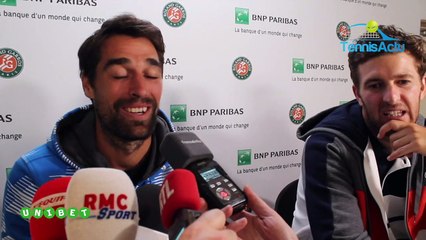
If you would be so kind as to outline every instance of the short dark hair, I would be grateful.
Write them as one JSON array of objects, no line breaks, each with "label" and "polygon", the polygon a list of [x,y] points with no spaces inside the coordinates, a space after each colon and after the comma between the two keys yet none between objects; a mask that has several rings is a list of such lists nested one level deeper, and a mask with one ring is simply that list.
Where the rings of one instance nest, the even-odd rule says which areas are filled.
[{"label": "short dark hair", "polygon": [[108,20],[103,23],[102,26],[83,42],[78,52],[80,73],[80,77],[87,76],[91,85],[92,85],[96,77],[96,69],[101,57],[101,49],[106,40],[111,36],[120,35],[125,35],[133,37],[144,37],[151,41],[155,48],[161,64],[161,70],[163,70],[165,47],[162,35],[160,29],[148,21],[136,18],[133,14],[122,14]]},{"label": "short dark hair", "polygon": [[[379,28],[383,33],[390,37],[398,39],[401,43],[405,44],[405,51],[411,54],[415,59],[417,63],[417,67],[420,77],[424,76],[426,68],[426,59],[425,40],[419,35],[410,34],[405,32],[401,29],[396,27],[393,25],[380,25]],[[350,72],[353,83],[356,87],[359,87],[359,65],[364,63],[373,58],[388,54],[392,54],[392,52],[381,51],[373,52],[368,52],[349,52],[348,57]],[[361,37],[354,42],[357,44],[368,44],[369,40]],[[380,39],[373,43],[381,44],[383,41],[386,45],[393,42],[386,40]]]}]

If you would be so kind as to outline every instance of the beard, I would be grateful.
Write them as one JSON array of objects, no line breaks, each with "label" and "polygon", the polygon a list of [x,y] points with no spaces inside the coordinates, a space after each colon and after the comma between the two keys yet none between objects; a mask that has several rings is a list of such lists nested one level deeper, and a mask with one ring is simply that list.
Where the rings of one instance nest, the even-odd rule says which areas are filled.
[{"label": "beard", "polygon": [[[114,103],[112,112],[107,108],[103,108],[102,104],[94,101],[94,107],[96,115],[100,123],[101,128],[109,135],[123,142],[142,141],[150,137],[154,131],[156,119],[156,117],[158,110],[158,105],[154,99],[150,98],[140,98],[134,99],[121,99]],[[153,111],[151,111],[151,115],[148,120],[140,121],[131,121],[125,118],[119,114],[120,110],[123,105],[133,104],[138,102],[142,102],[149,103],[153,109]]]}]

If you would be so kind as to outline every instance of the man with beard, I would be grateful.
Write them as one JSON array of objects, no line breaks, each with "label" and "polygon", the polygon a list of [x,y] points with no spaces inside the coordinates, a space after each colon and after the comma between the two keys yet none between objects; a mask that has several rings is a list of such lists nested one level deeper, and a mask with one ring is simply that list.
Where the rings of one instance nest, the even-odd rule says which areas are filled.
[{"label": "man with beard", "polygon": [[384,39],[373,41],[361,38],[355,42],[356,46],[364,47],[373,43],[393,50],[392,44],[404,44],[403,51],[355,51],[348,54],[354,95],[356,99],[340,106],[323,111],[305,122],[298,130],[297,134],[305,143],[293,228],[301,239],[425,239],[426,219],[426,195],[421,193],[425,185],[426,169],[424,157],[426,153],[426,135],[425,120],[419,113],[420,103],[425,94],[426,68],[425,40],[421,36],[408,34],[392,26],[379,26],[380,31],[394,40]]},{"label": "man with beard", "polygon": [[[71,111],[58,121],[48,142],[27,153],[17,160],[10,174],[6,184],[3,207],[4,219],[2,229],[2,239],[31,239],[28,219],[21,218],[20,209],[30,208],[33,197],[39,187],[48,181],[59,177],[72,176],[78,169],[96,167],[115,168],[125,171],[137,189],[146,184],[162,184],[166,175],[173,170],[160,153],[159,146],[165,135],[173,130],[171,123],[166,116],[159,108],[162,91],[162,80],[165,48],[160,30],[149,22],[130,15],[121,15],[106,21],[92,36],[85,40],[78,52],[81,79],[85,95],[91,100],[92,104]],[[287,239],[294,239],[295,235],[289,226],[259,197],[249,187],[245,189],[250,207],[261,215],[245,212],[245,216],[225,226],[226,220],[232,213],[232,207],[228,206],[221,211],[217,209],[210,210],[204,213],[182,233],[181,239],[238,239],[236,231],[255,239],[259,235],[272,232],[277,236]],[[275,219],[278,229],[263,223],[270,219]],[[147,201],[159,201],[158,197]],[[206,204],[200,199],[205,209]]]},{"label": "man with beard", "polygon": [[165,176],[173,169],[159,153],[159,146],[165,134],[173,130],[171,123],[166,116],[159,108],[162,91],[162,79],[165,48],[160,30],[150,22],[138,19],[130,15],[121,15],[107,21],[82,44],[78,52],[81,79],[85,95],[91,100],[92,104],[71,111],[58,121],[48,142],[26,154],[16,161],[6,184],[3,207],[4,223],[2,230],[2,239],[30,239],[29,222],[20,216],[20,210],[25,207],[30,207],[33,196],[39,187],[48,181],[58,177],[71,176],[77,170],[82,168],[99,167],[115,168],[125,171],[132,181],[136,188],[146,184],[154,184],[161,185]]}]

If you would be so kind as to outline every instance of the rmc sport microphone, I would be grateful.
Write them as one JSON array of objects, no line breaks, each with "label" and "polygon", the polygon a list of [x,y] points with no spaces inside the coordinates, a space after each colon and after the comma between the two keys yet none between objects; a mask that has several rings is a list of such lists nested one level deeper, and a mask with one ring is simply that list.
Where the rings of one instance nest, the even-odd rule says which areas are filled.
[{"label": "rmc sport microphone", "polygon": [[68,240],[108,240],[135,239],[138,227],[138,223],[139,219],[136,193],[133,185],[129,177],[121,170],[109,168],[84,168],[75,172],[69,184],[67,191],[65,205],[65,209],[81,209],[86,208],[90,209],[90,215],[86,218],[77,217],[75,218],[67,218],[65,227]]}]

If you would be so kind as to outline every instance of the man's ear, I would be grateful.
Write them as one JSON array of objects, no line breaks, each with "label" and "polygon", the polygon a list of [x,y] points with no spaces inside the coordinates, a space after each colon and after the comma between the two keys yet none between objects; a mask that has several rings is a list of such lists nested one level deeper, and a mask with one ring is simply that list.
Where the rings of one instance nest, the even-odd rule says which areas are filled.
[{"label": "man's ear", "polygon": [[88,98],[93,99],[94,97],[94,91],[93,87],[90,82],[87,76],[82,76],[81,78],[82,82],[82,86],[85,94]]},{"label": "man's ear", "polygon": [[423,99],[425,97],[426,93],[426,85],[425,87],[426,81],[426,73],[425,73],[422,78],[421,81],[421,92],[420,99]]},{"label": "man's ear", "polygon": [[354,95],[360,106],[364,106],[363,105],[359,92],[359,89],[354,85],[353,84],[352,88]]}]

